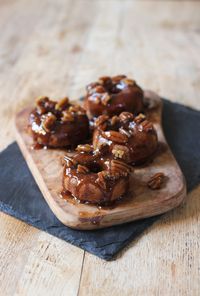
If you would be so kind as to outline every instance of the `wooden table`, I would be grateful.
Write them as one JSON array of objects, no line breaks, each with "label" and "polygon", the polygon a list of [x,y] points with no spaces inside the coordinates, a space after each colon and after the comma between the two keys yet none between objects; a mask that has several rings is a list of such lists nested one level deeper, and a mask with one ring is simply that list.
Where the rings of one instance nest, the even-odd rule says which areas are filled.
[{"label": "wooden table", "polygon": [[[47,95],[57,98],[68,95],[75,100],[83,92],[85,85],[100,75],[124,73],[136,78],[140,85],[158,92],[161,96],[200,109],[200,2],[184,1],[100,1],[82,0],[76,1],[56,0],[8,1],[0,0],[0,119],[1,151],[14,140],[13,127],[13,116],[15,112],[34,100],[38,95]],[[4,214],[0,213],[0,295],[68,295],[165,295],[200,295],[200,213],[200,186],[189,194],[187,201],[184,205],[167,214],[144,233],[138,240],[131,243],[118,257],[116,261],[106,262],[71,245]]]}]

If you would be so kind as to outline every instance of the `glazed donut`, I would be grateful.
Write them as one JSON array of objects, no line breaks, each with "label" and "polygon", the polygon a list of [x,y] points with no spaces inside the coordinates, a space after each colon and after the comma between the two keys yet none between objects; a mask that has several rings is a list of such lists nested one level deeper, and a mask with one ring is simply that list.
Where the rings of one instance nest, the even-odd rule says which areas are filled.
[{"label": "glazed donut", "polygon": [[143,108],[143,90],[138,86],[134,80],[128,78],[124,75],[117,75],[119,76],[110,77],[106,76],[104,77],[100,77],[98,82],[90,83],[86,88],[87,93],[84,99],[84,107],[86,110],[89,118],[96,117],[100,115],[105,114],[110,116],[119,114],[124,111],[127,111],[136,114],[142,112]]},{"label": "glazed donut", "polygon": [[34,110],[30,113],[29,120],[29,129],[33,137],[35,143],[44,147],[50,147],[54,148],[67,146],[71,147],[75,146],[83,141],[88,138],[89,134],[89,123],[84,109],[78,105],[74,105],[70,103],[68,98],[64,98],[58,102],[50,100],[48,97],[40,97],[36,102],[36,106]]},{"label": "glazed donut", "polygon": [[129,182],[129,178],[131,167],[122,161],[106,158],[102,158],[103,155],[95,152],[90,144],[80,145],[77,147],[77,151],[73,157],[66,156],[65,159],[66,163],[64,167],[63,180],[63,187],[66,192],[70,192],[74,197],[82,202],[88,202],[94,204],[103,205],[107,205],[112,203],[116,200],[121,198],[127,193]]},{"label": "glazed donut", "polygon": [[101,151],[103,149],[107,149],[109,154],[113,155],[114,158],[123,160],[128,163],[135,164],[141,164],[148,160],[155,152],[157,148],[158,142],[157,134],[153,124],[146,119],[145,115],[140,114],[134,118],[133,114],[126,112],[122,112],[119,116],[115,116],[111,118],[105,115],[98,117],[95,123],[96,128],[93,134],[93,143],[94,149]]}]

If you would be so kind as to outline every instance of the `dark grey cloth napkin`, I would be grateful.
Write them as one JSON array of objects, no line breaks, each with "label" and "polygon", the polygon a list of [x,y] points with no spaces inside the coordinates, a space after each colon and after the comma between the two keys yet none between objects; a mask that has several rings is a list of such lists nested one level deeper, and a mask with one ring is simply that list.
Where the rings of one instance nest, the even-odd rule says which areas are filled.
[{"label": "dark grey cloth napkin", "polygon": [[[13,143],[4,150],[0,155],[0,210],[51,234],[83,249],[101,258],[108,260],[112,259],[120,250],[139,235],[156,220],[159,219],[159,216],[104,229],[89,231],[83,231],[73,230],[65,226],[57,219],[49,208],[44,199],[29,170],[17,144]],[[163,121],[164,131],[168,142],[177,160],[181,167],[187,182],[187,187],[190,192],[200,181],[200,112],[175,103],[164,100]]]}]

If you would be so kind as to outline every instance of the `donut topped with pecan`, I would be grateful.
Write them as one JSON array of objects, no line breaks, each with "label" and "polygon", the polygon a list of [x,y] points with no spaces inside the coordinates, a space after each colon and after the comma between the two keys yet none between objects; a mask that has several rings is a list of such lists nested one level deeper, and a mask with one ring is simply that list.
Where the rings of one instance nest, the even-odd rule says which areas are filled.
[{"label": "donut topped with pecan", "polygon": [[36,105],[34,110],[30,113],[29,120],[29,129],[33,136],[35,143],[42,146],[51,147],[55,148],[68,146],[73,147],[87,139],[89,135],[89,123],[85,111],[81,106],[72,104],[66,97],[57,102],[49,99],[48,97],[41,97],[36,100]]},{"label": "donut topped with pecan", "polygon": [[128,189],[130,172],[131,172],[131,167],[123,161],[110,158],[102,158],[102,154],[95,151],[91,145],[85,144],[87,145],[78,145],[76,153],[71,157],[66,155],[65,159],[66,163],[64,167],[63,182],[63,186],[65,191],[69,192],[79,200],[83,202],[89,202],[95,204],[102,205],[109,204],[120,198],[124,196]]},{"label": "donut topped with pecan", "polygon": [[117,75],[119,76],[110,77],[108,76],[100,77],[98,81],[90,84],[86,88],[87,93],[84,100],[84,108],[86,109],[87,113],[90,118],[98,116],[104,114],[111,116],[120,114],[121,112],[126,111],[136,114],[142,112],[143,108],[143,90],[138,86],[134,80],[128,78],[124,75]]},{"label": "donut topped with pecan", "polygon": [[94,148],[100,151],[105,150],[116,159],[121,159],[128,163],[137,164],[143,163],[152,156],[155,152],[157,148],[158,143],[157,134],[153,124],[146,119],[145,115],[141,114],[135,117],[132,113],[127,112],[123,112],[118,116],[114,116],[110,118],[104,114],[96,119],[95,124],[96,128],[93,135],[93,142]]}]

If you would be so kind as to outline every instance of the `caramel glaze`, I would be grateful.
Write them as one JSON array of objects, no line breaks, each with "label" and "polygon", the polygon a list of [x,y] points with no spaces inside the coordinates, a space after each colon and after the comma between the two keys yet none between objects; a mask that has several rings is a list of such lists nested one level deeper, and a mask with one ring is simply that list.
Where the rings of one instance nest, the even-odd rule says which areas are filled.
[{"label": "caramel glaze", "polygon": [[35,143],[33,147],[36,149],[43,147],[49,147],[53,148],[64,147],[76,147],[77,144],[82,142],[88,138],[89,134],[89,122],[87,117],[83,108],[78,105],[74,105],[69,102],[68,98],[65,98],[58,102],[53,101],[46,97],[42,97],[37,100],[36,107],[30,114],[29,121],[29,130],[33,137]]},{"label": "caramel glaze", "polygon": [[143,90],[137,85],[135,81],[128,78],[124,75],[117,75],[119,76],[110,77],[106,76],[104,77],[100,77],[98,82],[90,83],[86,88],[87,93],[84,99],[84,107],[87,111],[88,118],[97,117],[100,115],[105,114],[110,116],[119,114],[124,111],[128,111],[132,113],[137,114],[142,111],[144,107],[143,100],[144,96],[143,94]]},{"label": "caramel glaze", "polygon": [[151,122],[147,121],[145,116],[141,114],[135,117],[130,113],[126,112],[122,112],[119,116],[115,116],[110,118],[104,115],[100,116],[96,121],[96,128],[93,134],[93,143],[94,149],[100,150],[104,149],[108,149],[108,154],[112,155],[112,157],[120,159],[124,161],[133,165],[139,165],[145,162],[152,157],[155,153],[157,149],[158,145],[158,140],[156,131]]},{"label": "caramel glaze", "polygon": [[[125,200],[127,201],[131,199],[133,195],[133,193],[128,190],[127,191],[125,195],[119,197],[111,202],[111,201],[105,202],[100,204],[98,203],[93,203],[86,201],[77,199],[76,197],[72,195],[69,191],[63,190],[62,190],[60,194],[60,197],[68,202],[73,205],[82,204],[90,204],[90,205],[95,207],[98,211],[96,212],[99,214],[101,210],[109,210],[113,209],[117,206],[121,204]],[[133,186],[130,184],[134,181],[130,181],[132,182],[129,182],[129,187]],[[84,213],[85,215],[85,212],[82,212],[82,214]]]},{"label": "caramel glaze", "polygon": [[71,193],[75,197],[82,202],[88,202],[93,204],[104,205],[111,203],[118,199],[126,194],[129,186],[129,177],[131,169],[128,165],[122,162],[113,160],[112,158],[108,158],[102,157],[102,154],[96,153],[94,151],[88,152],[82,151],[76,153],[72,158],[67,156],[66,159],[66,164],[64,167],[63,182],[63,186],[64,190]]}]

